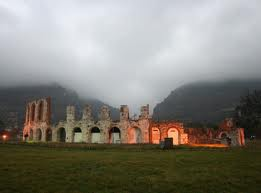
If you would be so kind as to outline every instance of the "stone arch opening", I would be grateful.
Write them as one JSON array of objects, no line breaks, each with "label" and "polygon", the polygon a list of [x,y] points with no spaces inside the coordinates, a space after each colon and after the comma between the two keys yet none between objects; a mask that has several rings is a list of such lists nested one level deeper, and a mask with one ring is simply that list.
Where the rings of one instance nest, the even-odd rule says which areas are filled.
[{"label": "stone arch opening", "polygon": [[74,143],[78,143],[82,142],[82,132],[81,128],[77,127],[73,129],[73,141]]},{"label": "stone arch opening", "polygon": [[219,137],[221,141],[222,145],[223,144],[231,145],[231,139],[228,133],[226,132],[221,132],[219,135]]},{"label": "stone arch opening", "polygon": [[35,119],[35,104],[33,103],[31,107],[31,121],[34,121]]},{"label": "stone arch opening", "polygon": [[113,144],[117,143],[121,143],[121,132],[119,128],[118,127],[114,127],[110,129],[109,134],[109,139],[110,143],[114,143]]},{"label": "stone arch opening", "polygon": [[101,133],[99,128],[97,127],[93,127],[91,130],[91,143],[100,143],[101,142],[101,138],[100,140],[101,136]]},{"label": "stone arch opening", "polygon": [[59,142],[65,142],[66,138],[66,133],[65,128],[62,127],[58,129],[57,136]]},{"label": "stone arch opening", "polygon": [[136,144],[137,143],[142,143],[142,134],[141,129],[137,127],[132,127],[134,128],[129,128],[128,131],[128,143]]},{"label": "stone arch opening", "polygon": [[153,127],[152,130],[152,143],[155,144],[159,144],[160,142],[160,131],[157,127]]},{"label": "stone arch opening", "polygon": [[40,101],[38,108],[38,120],[41,121],[43,120],[43,101]]},{"label": "stone arch opening", "polygon": [[180,136],[179,131],[177,128],[169,128],[168,131],[168,138],[172,138],[173,140],[173,145],[179,145],[179,134]]},{"label": "stone arch opening", "polygon": [[52,141],[52,130],[49,128],[47,128],[46,133],[46,140],[47,142]]},{"label": "stone arch opening", "polygon": [[32,142],[33,138],[33,129],[30,129],[29,134],[29,140],[31,140]]},{"label": "stone arch opening", "polygon": [[37,141],[41,141],[42,137],[42,132],[40,128],[39,127],[36,131],[36,139]]},{"label": "stone arch opening", "polygon": [[24,136],[24,140],[27,141],[28,141],[28,138],[29,136],[27,132]]},{"label": "stone arch opening", "polygon": [[226,133],[224,132],[220,134],[220,138],[222,139],[226,139],[228,137]]}]

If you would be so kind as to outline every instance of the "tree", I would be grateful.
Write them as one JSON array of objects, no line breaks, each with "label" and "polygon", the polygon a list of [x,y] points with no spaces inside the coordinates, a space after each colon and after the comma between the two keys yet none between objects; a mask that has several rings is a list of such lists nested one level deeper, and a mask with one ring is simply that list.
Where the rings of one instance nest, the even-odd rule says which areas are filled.
[{"label": "tree", "polygon": [[245,96],[241,97],[240,103],[237,107],[236,106],[234,119],[237,126],[240,127],[245,128],[245,130],[246,136],[255,135],[260,137],[261,135],[261,90],[257,91],[256,90],[252,93],[249,93]]}]

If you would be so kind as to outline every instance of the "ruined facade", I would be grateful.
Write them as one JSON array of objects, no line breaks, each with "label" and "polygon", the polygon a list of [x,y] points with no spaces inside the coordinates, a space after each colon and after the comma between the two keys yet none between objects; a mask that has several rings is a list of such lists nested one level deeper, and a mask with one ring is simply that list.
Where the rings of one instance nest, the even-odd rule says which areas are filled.
[{"label": "ruined facade", "polygon": [[226,128],[222,128],[218,131],[210,130],[206,133],[206,132],[199,133],[200,130],[184,128],[182,123],[173,121],[163,122],[153,122],[149,113],[149,105],[142,106],[140,110],[140,116],[136,119],[131,119],[129,115],[129,109],[127,105],[122,105],[120,108],[120,114],[119,121],[113,121],[110,116],[110,109],[106,106],[102,106],[99,113],[99,118],[98,122],[93,119],[91,106],[87,105],[84,108],[82,112],[82,116],[80,120],[76,120],[76,110],[74,106],[67,106],[66,113],[66,120],[60,122],[54,125],[51,124],[51,98],[47,98],[29,102],[26,107],[26,115],[23,133],[23,137],[25,141],[49,142],[90,143],[126,143],[130,144],[143,143],[149,143],[158,144],[166,138],[172,138],[174,145],[198,143],[218,143],[225,142],[221,140],[229,137],[232,139],[233,145],[244,145],[244,133],[243,129],[235,129],[234,127]]}]

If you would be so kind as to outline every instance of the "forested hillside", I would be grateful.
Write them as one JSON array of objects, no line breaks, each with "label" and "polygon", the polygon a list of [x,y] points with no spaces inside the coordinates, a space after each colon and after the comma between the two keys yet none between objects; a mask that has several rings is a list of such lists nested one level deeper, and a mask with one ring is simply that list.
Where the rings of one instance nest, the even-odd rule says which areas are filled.
[{"label": "forested hillside", "polygon": [[245,95],[250,91],[256,89],[261,89],[261,80],[249,80],[245,81],[241,80],[232,80],[234,81],[212,82],[201,82],[189,84],[180,87],[171,92],[169,96],[165,100],[159,104],[154,108],[153,117],[156,121],[159,117],[160,120],[181,120],[187,122],[217,123],[226,117],[232,117],[235,106],[239,104],[240,98],[241,96]]}]

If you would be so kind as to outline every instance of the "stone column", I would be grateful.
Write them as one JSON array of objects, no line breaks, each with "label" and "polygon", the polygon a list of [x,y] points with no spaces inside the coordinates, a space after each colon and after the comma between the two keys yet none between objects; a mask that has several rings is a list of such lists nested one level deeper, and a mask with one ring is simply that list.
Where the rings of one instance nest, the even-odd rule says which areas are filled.
[{"label": "stone column", "polygon": [[120,121],[125,121],[129,120],[129,109],[127,105],[121,105],[120,110]]},{"label": "stone column", "polygon": [[92,116],[92,110],[90,105],[86,105],[83,110],[83,114],[82,119],[84,121],[88,121],[93,119]]},{"label": "stone column", "polygon": [[67,123],[74,122],[75,120],[75,107],[73,106],[67,106],[66,113],[67,111],[67,116],[66,117]]}]

